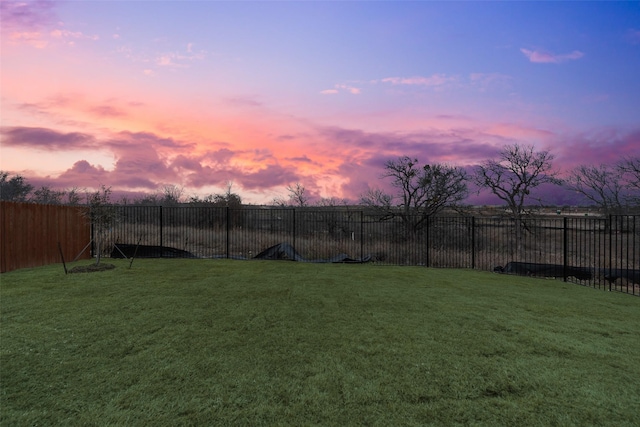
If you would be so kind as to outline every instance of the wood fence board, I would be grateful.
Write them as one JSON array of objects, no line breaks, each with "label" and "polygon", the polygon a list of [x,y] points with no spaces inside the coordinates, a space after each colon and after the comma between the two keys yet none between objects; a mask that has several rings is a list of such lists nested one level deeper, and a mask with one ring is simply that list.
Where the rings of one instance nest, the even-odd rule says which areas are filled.
[{"label": "wood fence board", "polygon": [[[75,206],[45,205],[0,201],[0,272],[6,272],[21,268],[34,267],[61,262],[58,246],[59,242],[67,259],[72,259],[81,252],[90,240],[90,226],[87,219],[82,214],[88,208]],[[81,255],[79,259],[87,259],[91,257],[88,250]]]}]

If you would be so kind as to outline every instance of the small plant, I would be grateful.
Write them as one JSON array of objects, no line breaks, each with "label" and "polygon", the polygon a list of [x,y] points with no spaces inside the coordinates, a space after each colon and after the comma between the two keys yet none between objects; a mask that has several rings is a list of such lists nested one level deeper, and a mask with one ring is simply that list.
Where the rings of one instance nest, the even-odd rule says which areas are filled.
[{"label": "small plant", "polygon": [[112,227],[116,220],[117,216],[116,208],[110,204],[110,199],[112,191],[110,187],[106,187],[101,185],[100,189],[93,193],[87,195],[87,203],[90,209],[87,215],[91,222],[93,229],[93,238],[96,249],[96,265],[100,264],[102,252],[102,244],[106,237],[107,231]]}]

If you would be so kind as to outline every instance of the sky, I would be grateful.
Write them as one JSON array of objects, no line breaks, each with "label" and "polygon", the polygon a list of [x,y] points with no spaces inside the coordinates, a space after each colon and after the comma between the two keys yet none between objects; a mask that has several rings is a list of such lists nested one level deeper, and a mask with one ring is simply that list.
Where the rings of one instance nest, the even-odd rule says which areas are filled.
[{"label": "sky", "polygon": [[[111,187],[114,193],[154,193],[171,184],[182,188],[186,197],[224,192],[228,185],[248,203],[262,204],[287,195],[286,186],[300,182],[314,201],[322,197],[356,201],[370,188],[389,188],[382,177],[385,161],[407,155],[425,163],[441,163],[468,168],[495,157],[506,144],[522,143],[554,154],[554,167],[563,175],[580,164],[597,165],[640,153],[640,2],[606,2],[236,1],[0,1],[1,22],[0,79],[0,170],[24,176],[33,185],[58,189]],[[569,195],[558,192],[547,194],[550,203],[566,203]]]}]

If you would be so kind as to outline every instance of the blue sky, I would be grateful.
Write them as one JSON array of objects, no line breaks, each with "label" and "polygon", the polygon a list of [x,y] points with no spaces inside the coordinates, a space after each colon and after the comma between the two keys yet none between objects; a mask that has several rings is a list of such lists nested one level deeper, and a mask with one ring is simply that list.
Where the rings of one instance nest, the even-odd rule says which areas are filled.
[{"label": "blue sky", "polygon": [[320,2],[104,1],[100,2],[2,1],[2,104],[2,169],[29,177],[34,182],[62,188],[107,185],[123,193],[153,192],[168,184],[183,186],[187,193],[203,195],[223,189],[230,180],[247,201],[261,203],[281,194],[291,182],[302,182],[314,197],[339,197],[355,200],[367,187],[384,185],[379,179],[383,160],[407,154],[425,162],[442,162],[469,167],[495,155],[503,145],[518,142],[553,151],[558,167],[566,172],[576,165],[613,161],[640,152],[640,2]]}]

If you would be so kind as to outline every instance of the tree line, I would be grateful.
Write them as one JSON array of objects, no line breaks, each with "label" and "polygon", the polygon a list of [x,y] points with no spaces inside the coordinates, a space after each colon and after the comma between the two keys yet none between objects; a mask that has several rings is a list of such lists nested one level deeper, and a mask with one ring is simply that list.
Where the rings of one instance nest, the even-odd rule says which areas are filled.
[{"label": "tree line", "polygon": [[532,202],[543,203],[541,199],[535,199],[531,191],[545,184],[565,187],[568,191],[573,191],[596,206],[605,214],[620,214],[640,208],[640,156],[623,158],[612,165],[581,165],[570,171],[566,179],[561,179],[553,164],[554,156],[548,151],[536,151],[532,145],[516,144],[503,147],[497,158],[485,160],[470,173],[459,167],[442,164],[428,164],[420,165],[417,159],[404,156],[386,161],[381,177],[390,179],[394,193],[386,193],[379,189],[370,189],[361,199],[362,204],[378,211],[383,218],[400,217],[408,233],[414,233],[423,227],[428,217],[440,213],[444,208],[461,207],[460,203],[468,197],[470,192],[469,183],[473,183],[479,191],[488,191],[504,202],[507,214],[520,223],[527,213],[527,208]]},{"label": "tree line", "polygon": [[[533,202],[543,202],[533,197],[532,190],[544,184],[563,186],[569,191],[573,191],[606,214],[621,214],[640,207],[640,156],[624,157],[614,164],[581,165],[570,171],[565,179],[561,179],[557,170],[553,166],[554,155],[547,151],[536,151],[533,146],[516,143],[503,147],[497,158],[485,160],[468,173],[464,168],[441,163],[422,164],[415,158],[404,156],[388,160],[384,165],[380,178],[390,181],[391,193],[373,187],[359,197],[361,204],[379,213],[381,219],[400,218],[408,232],[415,232],[422,228],[428,217],[438,214],[446,208],[459,208],[471,193],[470,182],[476,185],[478,191],[488,191],[504,202],[507,212],[515,219],[521,219],[527,214],[526,207]],[[41,203],[78,205],[84,202],[89,205],[96,194],[104,194],[106,187],[96,192],[84,192],[76,188],[65,190],[55,190],[47,186],[35,188],[21,175],[10,176],[7,172],[0,171],[0,200]],[[198,206],[224,206],[238,208],[243,206],[241,196],[234,192],[229,181],[225,192],[201,197],[193,196],[185,200],[183,188],[173,185],[164,186],[160,192],[131,199],[124,197],[113,203],[122,204],[173,206],[186,203]],[[274,198],[271,205],[302,207],[311,206],[310,198],[304,185],[297,182],[286,187],[287,196]],[[315,206],[334,207],[348,205],[346,200],[335,198],[322,198]]]},{"label": "tree line", "polygon": [[8,172],[0,171],[0,200],[7,201],[37,203],[44,204],[87,205],[91,206],[97,197],[102,198],[103,202],[122,205],[175,206],[187,203],[199,206],[242,207],[242,200],[240,196],[232,191],[232,185],[228,184],[226,192],[217,194],[211,194],[203,197],[193,196],[185,200],[183,188],[175,185],[166,185],[158,192],[151,194],[146,194],[136,198],[130,198],[122,195],[119,199],[113,200],[111,187],[101,186],[98,190],[90,191],[74,188],[67,190],[55,190],[48,186],[42,186],[36,189],[22,176],[18,174],[10,177]]}]

